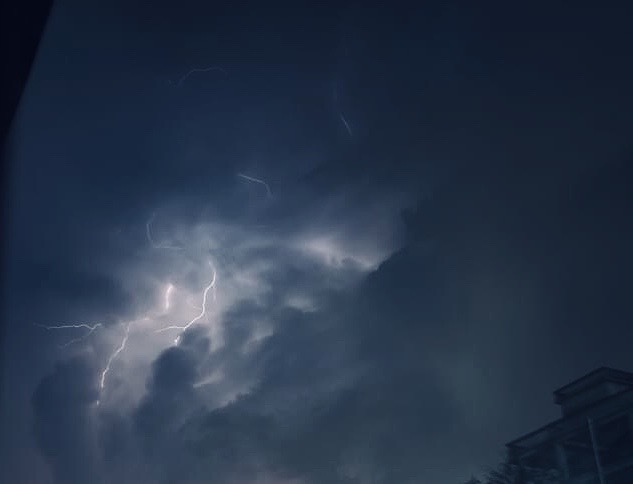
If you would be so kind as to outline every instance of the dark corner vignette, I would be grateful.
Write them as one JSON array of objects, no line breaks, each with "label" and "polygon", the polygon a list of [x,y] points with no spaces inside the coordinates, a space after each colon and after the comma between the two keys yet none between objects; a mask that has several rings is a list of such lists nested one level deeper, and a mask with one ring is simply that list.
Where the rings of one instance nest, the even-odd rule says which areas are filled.
[{"label": "dark corner vignette", "polygon": [[[0,42],[2,69],[0,96],[0,162],[0,230],[3,234],[0,251],[0,354],[4,346],[5,321],[4,316],[5,279],[3,268],[5,252],[7,219],[10,215],[9,200],[12,146],[11,127],[32,66],[53,4],[53,0],[26,0],[24,1],[5,1],[0,7]],[[3,358],[0,358],[0,396],[3,391]]]}]

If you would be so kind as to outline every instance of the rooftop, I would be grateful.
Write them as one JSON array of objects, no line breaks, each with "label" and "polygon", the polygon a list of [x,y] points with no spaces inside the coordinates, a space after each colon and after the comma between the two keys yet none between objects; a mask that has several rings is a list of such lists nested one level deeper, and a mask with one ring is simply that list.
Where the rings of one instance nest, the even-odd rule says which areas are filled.
[{"label": "rooftop", "polygon": [[558,404],[562,403],[564,400],[605,382],[610,382],[620,384],[627,386],[633,387],[633,373],[628,372],[607,367],[601,367],[565,385],[554,391],[555,402]]},{"label": "rooftop", "polygon": [[[554,391],[555,402],[563,407],[571,407],[572,411],[563,411],[563,417],[536,430],[520,437],[507,444],[508,447],[530,447],[537,446],[551,439],[569,432],[578,427],[585,425],[587,416],[598,417],[607,417],[622,410],[633,406],[633,373],[606,367],[601,367]],[[609,387],[605,392],[601,388],[605,385]]]}]

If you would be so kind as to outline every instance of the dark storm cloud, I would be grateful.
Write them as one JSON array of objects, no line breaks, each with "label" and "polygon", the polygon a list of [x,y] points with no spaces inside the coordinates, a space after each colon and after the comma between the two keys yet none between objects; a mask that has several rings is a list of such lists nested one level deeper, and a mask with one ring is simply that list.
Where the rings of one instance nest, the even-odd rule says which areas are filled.
[{"label": "dark storm cloud", "polygon": [[[534,411],[533,387],[541,390],[544,402],[551,388],[571,377],[586,360],[559,349],[570,341],[592,341],[593,350],[625,364],[628,352],[615,350],[626,328],[612,325],[613,335],[595,339],[591,315],[628,314],[621,285],[631,263],[626,251],[632,231],[624,208],[626,189],[631,175],[625,163],[611,163],[577,178],[571,195],[561,178],[545,183],[539,168],[527,168],[519,176],[496,166],[465,175],[405,216],[409,243],[370,274],[358,290],[339,298],[317,313],[274,310],[279,300],[271,296],[266,312],[275,322],[275,332],[247,359],[252,373],[257,367],[258,383],[248,394],[207,414],[197,406],[192,382],[207,350],[203,341],[192,359],[187,348],[196,347],[199,336],[193,336],[183,349],[167,350],[155,363],[145,399],[137,411],[135,427],[168,482],[252,480],[261,475],[302,482],[412,482],[422,478],[434,483],[446,478],[455,460],[475,466],[495,453],[488,450],[474,452],[473,441],[480,447],[488,434],[489,449],[523,429],[517,415],[526,420],[540,418],[542,410]],[[574,313],[574,339],[566,338],[571,322],[548,304],[551,293],[569,299],[583,293],[590,312]],[[253,329],[230,323],[225,355],[238,351]],[[273,273],[274,289],[282,294],[303,278],[286,270]],[[546,365],[535,382],[534,348],[560,363],[555,371]],[[258,308],[245,304],[228,314],[226,320],[247,322],[258,314]],[[575,266],[580,273],[572,285],[564,268]],[[548,342],[541,337],[546,331],[557,336]],[[466,360],[465,367],[451,365],[451,360]],[[609,263],[616,251],[621,267]],[[533,389],[523,389],[525,380],[532,381]],[[617,235],[599,228],[617,227]],[[569,294],[554,290],[564,284]],[[570,309],[579,303],[565,299]],[[492,431],[495,425],[512,429]],[[575,251],[562,251],[573,244]]]},{"label": "dark storm cloud", "polygon": [[149,383],[146,396],[140,405],[133,418],[134,426],[138,433],[145,457],[153,464],[152,474],[168,476],[177,470],[177,466],[183,465],[180,456],[180,451],[175,440],[177,431],[196,402],[193,386],[196,375],[196,369],[190,355],[185,349],[173,348],[164,352],[154,363],[152,376]]},{"label": "dark storm cloud", "polygon": [[[449,192],[421,204],[407,219],[411,242],[368,277],[363,286],[342,304],[317,314],[288,313],[276,316],[276,331],[253,357],[261,371],[260,383],[243,398],[188,423],[185,434],[200,436],[187,444],[193,454],[206,457],[209,467],[193,465],[181,478],[194,482],[217,471],[218,483],[231,476],[249,480],[261,473],[308,482],[382,482],[447,479],[452,461],[477,463],[494,457],[494,451],[473,449],[485,442],[500,442],[525,429],[525,422],[541,420],[552,388],[593,364],[579,352],[592,350],[590,358],[626,366],[629,356],[620,339],[629,339],[627,325],[617,323],[630,313],[625,300],[631,261],[626,248],[632,232],[622,204],[631,175],[626,163],[608,163],[577,184],[572,196],[557,183],[537,191],[527,182],[527,173],[517,177],[494,170],[463,178],[451,188],[469,196],[456,200]],[[596,334],[593,318],[597,313],[608,319],[609,333]],[[573,312],[565,318],[550,303],[554,293]],[[543,359],[559,361],[556,370],[533,359],[536,350]],[[617,227],[617,238],[600,227]],[[450,219],[435,219],[437,213],[451,213]],[[591,340],[591,346],[564,348],[565,344],[582,345]],[[576,250],[564,252],[560,249],[574,244]],[[571,267],[576,268],[576,276],[565,273]],[[619,266],[611,263],[616,250]],[[339,385],[336,378],[349,372]],[[244,459],[253,464],[240,468]]]},{"label": "dark storm cloud", "polygon": [[[406,276],[398,287],[382,268],[373,276],[375,292],[363,289],[361,293],[336,299],[324,310],[309,314],[294,310],[274,311],[274,306],[265,312],[275,321],[275,333],[247,358],[259,377],[253,390],[226,406],[190,420],[184,427],[183,442],[162,436],[153,442],[158,446],[167,442],[177,447],[160,455],[180,456],[169,460],[175,466],[164,472],[179,474],[180,482],[196,482],[208,479],[224,482],[239,479],[253,480],[259,475],[270,475],[282,479],[297,479],[301,482],[362,482],[371,475],[380,482],[392,482],[395,478],[404,482],[421,477],[436,478],[444,472],[436,463],[452,444],[448,438],[461,421],[462,417],[441,385],[441,379],[420,353],[426,342],[418,336],[426,321],[418,321],[418,330],[414,324],[393,320],[402,316],[396,309],[405,298],[410,305],[413,294],[403,297],[397,293],[401,287],[416,283]],[[157,379],[161,368],[180,369],[190,377],[170,380],[189,388],[192,369],[170,353],[166,353],[156,362],[153,382]],[[229,354],[238,352],[249,331],[236,324],[229,324],[225,351]],[[163,394],[152,382],[139,416],[151,408],[164,408]],[[190,402],[168,408],[155,421],[160,429],[168,428],[167,422],[189,407]],[[260,314],[246,305],[231,315],[229,321],[241,321]],[[181,401],[178,390],[171,388],[169,402]],[[278,284],[275,289],[283,293],[289,287]],[[226,366],[231,360],[219,358]],[[377,300],[377,292],[385,294]]]},{"label": "dark storm cloud", "polygon": [[[47,312],[55,313],[71,321],[79,317],[94,321],[109,322],[132,304],[132,295],[127,293],[109,276],[81,263],[74,272],[67,261],[57,261],[49,264],[24,264],[19,274],[19,283],[15,289],[19,291],[31,290],[34,279],[39,282],[37,289],[31,293],[32,297],[38,300],[38,311],[46,308]],[[32,320],[31,324],[47,325],[52,321]],[[65,300],[64,306],[59,304],[58,300]]]},{"label": "dark storm cloud", "polygon": [[98,456],[93,445],[93,424],[90,413],[98,397],[98,393],[95,382],[95,373],[89,362],[81,357],[59,363],[53,373],[43,379],[38,386],[33,396],[33,403],[36,439],[42,451],[48,458],[58,482],[65,482],[69,483],[102,482],[97,466]]}]

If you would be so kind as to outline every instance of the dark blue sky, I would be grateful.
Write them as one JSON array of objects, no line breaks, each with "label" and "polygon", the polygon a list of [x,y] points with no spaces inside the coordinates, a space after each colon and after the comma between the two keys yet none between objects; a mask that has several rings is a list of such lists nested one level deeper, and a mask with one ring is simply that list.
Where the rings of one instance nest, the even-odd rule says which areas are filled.
[{"label": "dark blue sky", "polygon": [[[633,231],[629,188],[633,181],[631,36],[627,8],[554,2],[485,6],[440,2],[419,7],[354,5],[244,6],[196,1],[158,2],[64,0],[56,2],[14,126],[16,149],[12,162],[6,276],[4,388],[0,419],[0,482],[47,483],[458,483],[500,460],[504,443],[556,417],[550,391],[599,365],[633,369],[630,297]],[[50,329],[66,324],[86,324],[78,329]]]}]

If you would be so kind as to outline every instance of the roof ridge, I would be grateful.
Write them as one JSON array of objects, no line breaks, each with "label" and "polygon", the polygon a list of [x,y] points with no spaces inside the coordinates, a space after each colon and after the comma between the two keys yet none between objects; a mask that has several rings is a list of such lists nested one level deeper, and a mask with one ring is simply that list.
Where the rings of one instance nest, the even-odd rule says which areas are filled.
[{"label": "roof ridge", "polygon": [[603,366],[595,369],[588,373],[557,389],[553,392],[556,397],[561,394],[566,390],[580,383],[584,380],[589,379],[603,372],[607,378],[610,374],[612,378],[619,376],[623,380],[630,380],[631,384],[633,384],[633,373],[611,367]]}]

